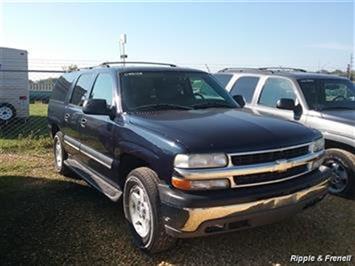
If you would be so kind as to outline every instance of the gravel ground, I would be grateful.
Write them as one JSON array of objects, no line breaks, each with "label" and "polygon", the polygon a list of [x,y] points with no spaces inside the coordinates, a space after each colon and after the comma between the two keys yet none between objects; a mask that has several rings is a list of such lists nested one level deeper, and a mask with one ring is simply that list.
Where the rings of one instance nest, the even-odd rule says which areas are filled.
[{"label": "gravel ground", "polygon": [[289,264],[290,254],[307,255],[355,255],[355,202],[335,197],[329,196],[319,204],[294,217],[280,223],[224,235],[183,240],[174,250],[153,256],[149,256],[134,248],[119,204],[113,203],[78,179],[63,178],[53,172],[50,154],[36,155],[0,154],[0,265],[15,264],[51,264],[144,264],[164,265],[177,264],[215,264],[266,265]]}]

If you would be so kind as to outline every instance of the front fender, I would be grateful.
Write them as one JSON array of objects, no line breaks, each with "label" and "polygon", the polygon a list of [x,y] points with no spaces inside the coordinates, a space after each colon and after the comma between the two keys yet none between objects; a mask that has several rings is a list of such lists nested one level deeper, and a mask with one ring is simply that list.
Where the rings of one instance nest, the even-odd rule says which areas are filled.
[{"label": "front fender", "polygon": [[122,141],[119,146],[120,148],[120,155],[128,154],[140,159],[148,164],[150,168],[158,174],[159,178],[164,180],[168,182],[171,178],[173,171],[173,166],[174,154],[169,154],[162,151],[158,153],[153,151],[149,148],[132,142],[126,141]]}]

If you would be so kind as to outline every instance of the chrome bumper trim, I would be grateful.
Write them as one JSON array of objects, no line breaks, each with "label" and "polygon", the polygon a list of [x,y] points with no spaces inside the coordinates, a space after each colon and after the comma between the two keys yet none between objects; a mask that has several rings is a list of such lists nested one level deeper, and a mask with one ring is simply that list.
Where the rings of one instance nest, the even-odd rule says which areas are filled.
[{"label": "chrome bumper trim", "polygon": [[222,168],[196,169],[190,169],[174,168],[176,172],[182,176],[187,179],[194,180],[218,179],[223,178],[229,178],[233,176],[254,174],[272,172],[281,172],[294,167],[304,165],[314,160],[319,159],[325,154],[324,150],[316,153],[311,153],[301,156],[286,160],[279,160],[274,162],[255,164],[246,165],[240,166],[229,166]]},{"label": "chrome bumper trim", "polygon": [[222,218],[232,215],[245,214],[274,209],[288,205],[296,204],[301,201],[312,197],[322,192],[326,193],[328,186],[328,179],[312,187],[287,195],[260,200],[253,202],[243,203],[239,204],[216,207],[206,208],[185,208],[183,209],[189,212],[189,217],[182,229],[183,232],[192,232],[196,231],[201,224],[206,221]]}]

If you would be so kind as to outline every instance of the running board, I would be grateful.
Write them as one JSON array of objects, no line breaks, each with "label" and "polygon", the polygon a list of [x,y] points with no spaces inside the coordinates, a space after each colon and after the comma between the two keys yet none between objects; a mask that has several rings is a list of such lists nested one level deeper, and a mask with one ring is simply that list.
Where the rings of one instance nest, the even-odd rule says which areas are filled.
[{"label": "running board", "polygon": [[119,200],[122,194],[122,191],[108,182],[102,177],[90,170],[85,167],[80,163],[73,159],[68,158],[68,159],[64,161],[65,165],[66,165],[81,177],[88,183],[108,197],[110,200],[115,201],[115,202]]}]

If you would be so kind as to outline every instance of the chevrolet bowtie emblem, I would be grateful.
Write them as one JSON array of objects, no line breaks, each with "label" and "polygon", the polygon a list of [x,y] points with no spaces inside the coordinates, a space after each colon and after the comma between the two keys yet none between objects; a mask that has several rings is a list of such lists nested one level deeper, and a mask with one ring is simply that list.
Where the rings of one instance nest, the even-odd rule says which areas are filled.
[{"label": "chevrolet bowtie emblem", "polygon": [[276,164],[274,168],[276,172],[283,172],[290,168],[291,167],[292,167],[290,163],[288,163],[288,160],[284,159],[280,159],[282,160],[276,160],[275,162]]}]

